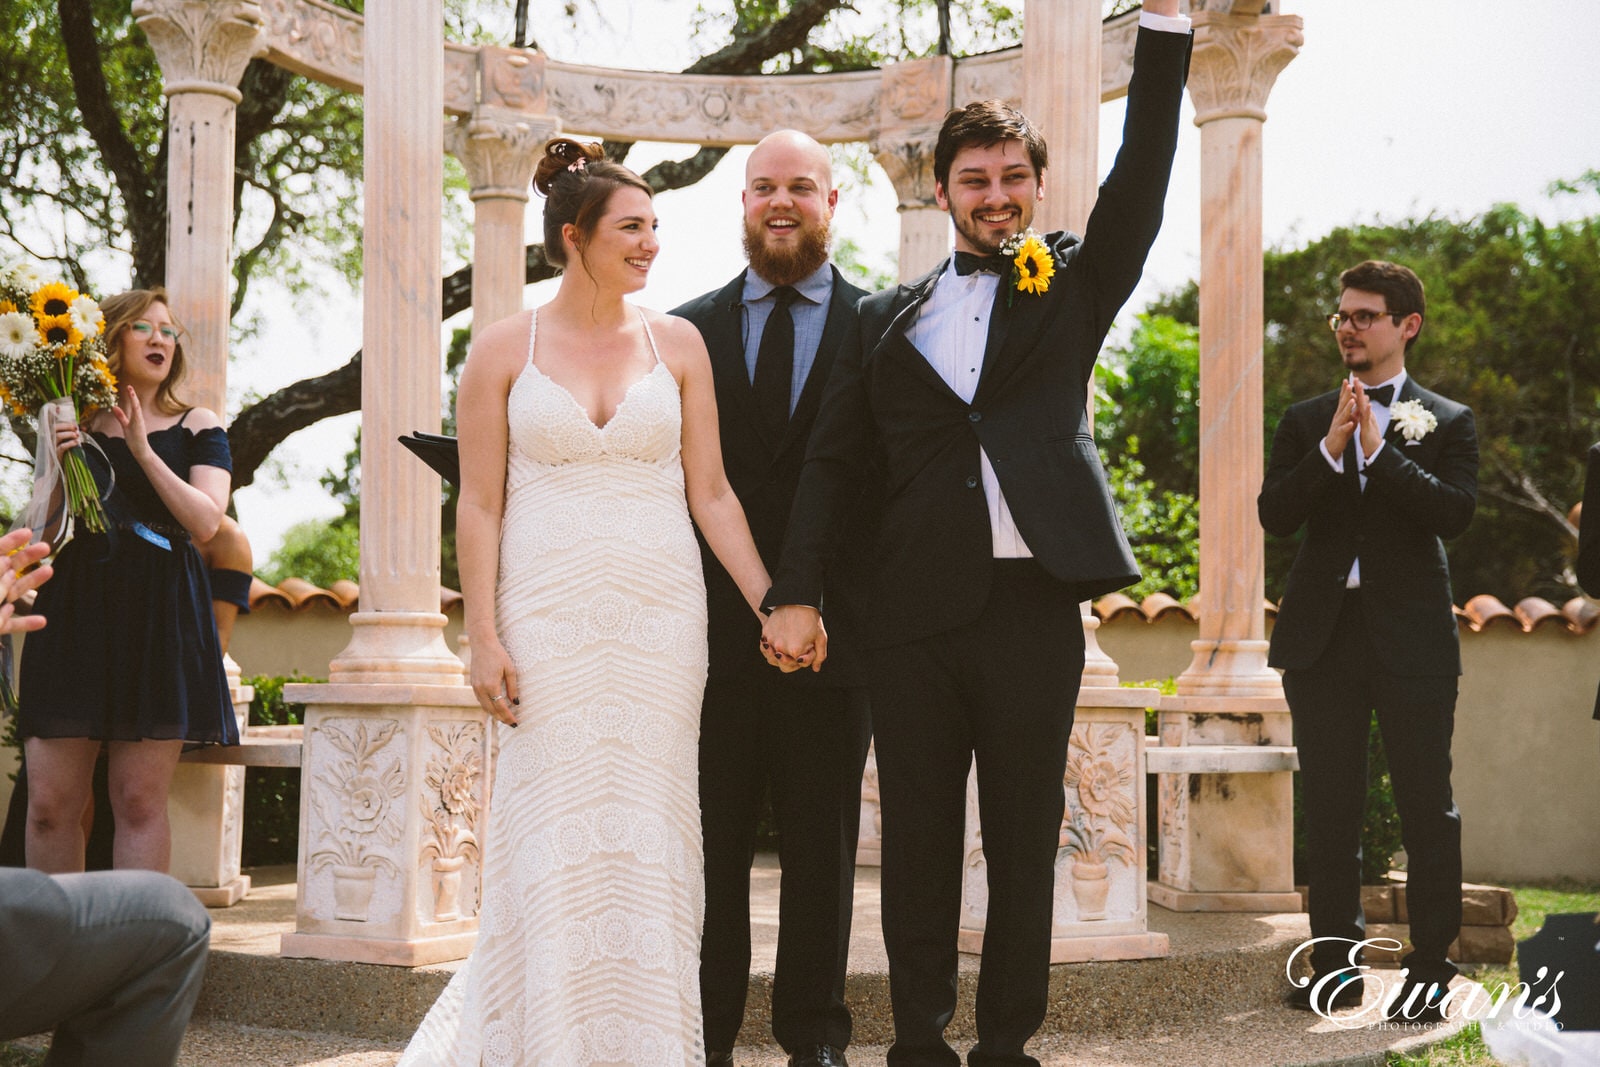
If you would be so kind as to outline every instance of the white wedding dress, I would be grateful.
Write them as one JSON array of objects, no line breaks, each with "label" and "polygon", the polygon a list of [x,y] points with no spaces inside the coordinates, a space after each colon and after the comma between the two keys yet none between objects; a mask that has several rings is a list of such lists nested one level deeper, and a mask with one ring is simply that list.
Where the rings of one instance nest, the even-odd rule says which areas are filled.
[{"label": "white wedding dress", "polygon": [[700,1064],[704,1059],[698,968],[704,901],[697,776],[699,714],[707,667],[705,597],[699,552],[688,515],[680,454],[681,405],[676,380],[661,361],[631,386],[609,422],[597,427],[579,403],[531,361],[537,313],[530,324],[529,360],[508,394],[509,447],[496,608],[498,633],[519,674],[519,728],[497,727],[500,747],[484,854],[484,898],[474,952],[430,1011],[401,1061],[402,1067],[565,1067]]}]

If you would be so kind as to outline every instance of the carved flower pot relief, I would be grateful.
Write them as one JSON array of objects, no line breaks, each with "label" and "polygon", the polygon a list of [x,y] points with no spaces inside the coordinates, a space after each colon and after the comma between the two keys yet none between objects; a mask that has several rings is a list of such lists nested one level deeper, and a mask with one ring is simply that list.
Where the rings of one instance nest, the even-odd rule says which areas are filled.
[{"label": "carved flower pot relief", "polygon": [[1072,863],[1072,890],[1077,906],[1078,919],[1082,921],[1104,920],[1106,912],[1106,904],[1110,888],[1109,869],[1107,863],[1089,862],[1080,857]]},{"label": "carved flower pot relief", "polygon": [[340,920],[367,922],[377,871],[375,867],[334,864],[332,868],[333,881],[334,917]]},{"label": "carved flower pot relief", "polygon": [[459,904],[463,868],[466,861],[466,856],[434,858],[431,870],[435,905],[434,919],[441,922],[451,921],[461,918]]}]

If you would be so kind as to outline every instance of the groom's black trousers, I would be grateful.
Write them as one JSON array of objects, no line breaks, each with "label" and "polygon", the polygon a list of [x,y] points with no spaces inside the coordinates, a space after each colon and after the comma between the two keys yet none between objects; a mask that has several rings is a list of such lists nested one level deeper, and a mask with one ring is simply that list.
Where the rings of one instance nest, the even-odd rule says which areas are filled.
[{"label": "groom's black trousers", "polygon": [[[1446,954],[1460,932],[1462,867],[1459,813],[1452,799],[1450,750],[1458,683],[1455,675],[1400,676],[1382,669],[1363,612],[1384,609],[1357,590],[1346,590],[1330,644],[1312,667],[1286,670],[1283,680],[1299,755],[1307,854],[1311,936],[1361,941],[1366,935],[1361,903],[1362,829],[1367,783],[1367,745],[1372,712],[1376,713],[1400,819],[1408,865],[1406,894],[1413,951],[1402,961],[1416,981],[1446,983],[1457,973]],[[1330,942],[1314,946],[1311,962],[1318,975],[1347,967],[1350,944]]]},{"label": "groom's black trousers", "polygon": [[1031,560],[996,560],[993,588],[980,617],[949,632],[877,650],[871,658],[871,694],[882,812],[882,910],[896,1037],[887,1059],[890,1067],[959,1065],[960,1059],[942,1037],[956,1005],[957,941],[964,864],[963,841],[969,768],[976,762],[989,897],[976,1009],[979,1042],[969,1055],[969,1065],[1036,1064],[1022,1049],[1045,1019],[1055,864],[1064,809],[1063,774],[1084,658],[1083,630],[1075,592]]}]

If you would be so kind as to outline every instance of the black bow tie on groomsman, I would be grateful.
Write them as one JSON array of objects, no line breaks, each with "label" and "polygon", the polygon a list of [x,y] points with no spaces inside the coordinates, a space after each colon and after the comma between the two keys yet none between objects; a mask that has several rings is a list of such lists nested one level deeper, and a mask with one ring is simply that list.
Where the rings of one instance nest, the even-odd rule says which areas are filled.
[{"label": "black bow tie on groomsman", "polygon": [[800,295],[793,286],[779,286],[772,291],[775,305],[765,324],[759,345],[752,385],[762,431],[770,444],[775,445],[781,441],[787,429],[790,413],[790,397],[794,363],[794,324],[790,306]]},{"label": "black bow tie on groomsman", "polygon": [[958,276],[967,276],[980,271],[1002,276],[1006,273],[1010,264],[1008,257],[999,254],[983,255],[957,250],[954,254],[954,264]]},{"label": "black bow tie on groomsman", "polygon": [[1391,406],[1395,393],[1395,386],[1393,382],[1379,387],[1369,387],[1364,390],[1369,402],[1385,406]]}]

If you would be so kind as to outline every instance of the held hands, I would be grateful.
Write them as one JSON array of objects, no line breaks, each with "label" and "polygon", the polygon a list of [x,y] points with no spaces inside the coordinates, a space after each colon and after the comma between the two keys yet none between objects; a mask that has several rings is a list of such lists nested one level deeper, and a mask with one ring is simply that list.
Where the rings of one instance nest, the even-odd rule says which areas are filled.
[{"label": "held hands", "polygon": [[68,453],[75,448],[81,446],[83,438],[83,427],[78,423],[62,421],[55,424],[54,431],[54,447],[58,460],[63,460]]},{"label": "held hands", "polygon": [[820,670],[827,656],[827,635],[819,612],[814,608],[802,605],[785,605],[776,608],[767,619],[763,627],[761,646],[762,652],[768,663],[788,674],[809,666],[814,672]]},{"label": "held hands", "polygon": [[516,671],[508,655],[496,637],[491,634],[485,639],[471,639],[470,683],[482,708],[494,718],[513,728],[518,725],[515,709],[520,702]]},{"label": "held hands", "polygon": [[46,564],[28,569],[48,555],[50,547],[47,542],[28,544],[32,534],[27,528],[21,528],[0,537],[0,554],[6,557],[5,566],[0,569],[0,633],[13,633],[39,630],[46,625],[45,617],[37,615],[14,616],[14,602],[42,584],[52,575],[52,568]]}]

